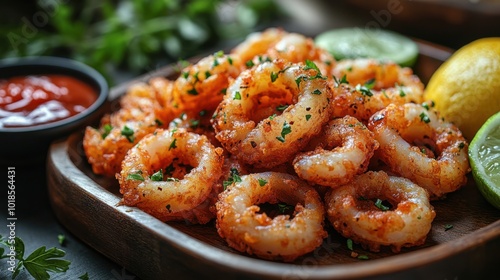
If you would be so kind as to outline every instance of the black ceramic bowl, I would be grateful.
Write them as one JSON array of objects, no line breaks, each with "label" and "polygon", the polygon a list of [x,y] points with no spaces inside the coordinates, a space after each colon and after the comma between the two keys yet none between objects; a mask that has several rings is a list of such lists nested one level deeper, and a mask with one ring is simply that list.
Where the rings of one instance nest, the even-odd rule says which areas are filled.
[{"label": "black ceramic bowl", "polygon": [[70,76],[90,86],[97,94],[97,98],[92,105],[77,114],[70,117],[52,122],[30,126],[14,127],[0,127],[0,163],[9,165],[22,164],[38,162],[45,159],[50,143],[54,141],[65,137],[77,130],[96,123],[103,115],[107,102],[109,91],[107,82],[101,74],[94,69],[80,62],[69,59],[57,57],[26,57],[22,58],[12,58],[0,60],[0,80],[7,80],[10,78],[19,76],[56,75]]}]

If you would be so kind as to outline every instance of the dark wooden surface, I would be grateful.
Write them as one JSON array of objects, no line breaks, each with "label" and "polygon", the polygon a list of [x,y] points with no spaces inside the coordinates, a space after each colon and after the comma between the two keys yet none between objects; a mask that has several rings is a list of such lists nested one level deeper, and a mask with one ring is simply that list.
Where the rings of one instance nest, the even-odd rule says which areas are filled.
[{"label": "dark wooden surface", "polygon": [[[210,279],[224,276],[236,279],[292,279],[303,277],[310,279],[370,279],[404,277],[410,279],[458,279],[483,277],[499,263],[495,255],[500,248],[500,212],[489,205],[478,192],[470,175],[467,186],[449,195],[445,200],[433,202],[437,215],[425,244],[418,247],[405,249],[397,255],[385,248],[379,253],[370,253],[355,245],[355,252],[369,256],[369,260],[361,260],[352,257],[346,246],[346,240],[329,227],[329,236],[317,250],[298,259],[292,264],[264,261],[233,251],[218,235],[212,222],[206,225],[189,225],[181,222],[163,223],[136,208],[117,205],[120,199],[117,180],[94,175],[86,161],[81,146],[83,131],[72,135],[69,140],[54,144],[51,148],[48,159],[48,177],[49,197],[58,220],[81,240],[128,270],[145,279],[194,279],[200,277]],[[419,41],[421,53],[414,71],[426,82],[435,70],[450,53],[448,49]],[[158,75],[170,77],[174,73],[170,66],[138,78],[142,80]],[[112,96],[116,98],[123,94],[128,84],[114,88]],[[447,230],[447,225],[453,225],[452,229]]]}]

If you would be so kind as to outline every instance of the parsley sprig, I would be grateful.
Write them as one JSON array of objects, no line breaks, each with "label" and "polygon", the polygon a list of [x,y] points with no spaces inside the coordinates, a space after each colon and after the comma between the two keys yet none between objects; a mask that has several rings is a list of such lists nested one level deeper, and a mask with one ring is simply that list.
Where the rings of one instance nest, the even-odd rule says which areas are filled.
[{"label": "parsley sprig", "polygon": [[[35,280],[47,280],[51,278],[49,272],[54,273],[62,273],[68,270],[71,263],[72,262],[62,259],[66,253],[62,250],[55,247],[48,249],[44,246],[38,248],[25,258],[25,248],[24,243],[19,237],[15,237],[15,250],[16,254],[15,257],[18,261],[15,267],[12,275],[12,279],[15,279],[24,268]],[[0,244],[9,248],[13,246],[0,236]],[[10,257],[5,252],[5,248],[0,248],[0,259]]]}]

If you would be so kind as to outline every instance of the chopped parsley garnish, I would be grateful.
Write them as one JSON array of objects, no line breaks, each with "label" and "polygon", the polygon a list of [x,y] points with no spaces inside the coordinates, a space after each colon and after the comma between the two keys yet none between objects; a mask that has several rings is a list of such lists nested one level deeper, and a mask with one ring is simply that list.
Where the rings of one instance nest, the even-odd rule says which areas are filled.
[{"label": "chopped parsley garnish", "polygon": [[319,95],[323,94],[322,93],[319,89],[317,89],[313,91],[312,94]]},{"label": "chopped parsley garnish", "polygon": [[424,123],[428,123],[430,122],[430,118],[423,112],[419,115],[421,121],[426,122]]},{"label": "chopped parsley garnish", "polygon": [[137,173],[132,173],[127,175],[126,180],[135,180],[144,181],[144,179],[142,175],[142,172],[140,171],[135,172]]},{"label": "chopped parsley garnish", "polygon": [[352,239],[347,239],[347,248],[352,251],[353,249],[353,243]]},{"label": "chopped parsley garnish", "polygon": [[377,199],[375,203],[375,206],[380,209],[380,210],[385,211],[389,210],[389,207],[388,207],[384,205],[383,206],[383,201],[381,199]]},{"label": "chopped parsley garnish", "polygon": [[367,260],[370,258],[366,255],[359,255],[357,258],[361,260]]},{"label": "chopped parsley garnish", "polygon": [[239,91],[236,91],[234,96],[233,99],[234,100],[241,100],[241,95]]},{"label": "chopped parsley garnish", "polygon": [[155,124],[156,122],[157,126],[163,126],[163,122],[161,120],[157,119],[155,119]]},{"label": "chopped parsley garnish", "polygon": [[132,129],[125,125],[122,129],[121,131],[121,135],[125,136],[130,143],[133,143],[135,138],[134,135],[134,131]]},{"label": "chopped parsley garnish", "polygon": [[252,60],[248,60],[245,64],[247,68],[250,68],[254,66],[255,65],[253,61]]},{"label": "chopped parsley garnish", "polygon": [[368,89],[371,89],[369,90],[373,89],[374,85],[375,86],[376,79],[374,78],[371,79],[365,82],[364,86]]},{"label": "chopped parsley garnish", "polygon": [[285,141],[285,136],[290,133],[291,133],[291,127],[289,123],[285,121],[283,124],[283,127],[281,132],[281,136],[276,137],[277,140],[284,143]]},{"label": "chopped parsley garnish", "polygon": [[216,57],[223,57],[224,56],[224,52],[221,50],[220,50],[214,53],[215,58]]},{"label": "chopped parsley garnish", "polygon": [[321,73],[321,71],[320,70],[314,62],[310,60],[306,60],[305,62],[306,66],[305,65],[304,70],[308,70],[311,69],[316,70],[320,75]]},{"label": "chopped parsley garnish", "polygon": [[197,82],[199,81],[199,76],[198,78],[199,72],[195,72],[197,73],[193,74],[193,79],[194,77],[196,83]]},{"label": "chopped parsley garnish", "polygon": [[268,117],[270,118],[268,119],[272,120],[278,115],[274,114]]},{"label": "chopped parsley garnish", "polygon": [[237,169],[235,168],[231,168],[230,171],[229,178],[225,181],[223,181],[223,184],[224,190],[230,185],[236,182],[241,182],[241,178]]},{"label": "chopped parsley garnish", "polygon": [[360,92],[364,95],[369,97],[373,96],[373,94],[370,89],[365,86],[361,86],[359,83],[358,85],[356,85],[355,89]]},{"label": "chopped parsley garnish", "polygon": [[187,79],[189,76],[189,72],[182,72],[182,74],[181,74],[184,79]]},{"label": "chopped parsley garnish", "polygon": [[448,224],[444,225],[445,232],[446,231],[447,231],[453,228],[453,225],[449,224]]},{"label": "chopped parsley garnish", "polygon": [[286,104],[284,105],[280,105],[275,109],[282,112],[283,111],[290,106]]},{"label": "chopped parsley garnish", "polygon": [[78,279],[83,280],[89,280],[89,277],[87,271],[86,273],[78,277]]},{"label": "chopped parsley garnish", "polygon": [[260,178],[258,180],[260,186],[265,186],[267,183],[268,182],[264,179]]},{"label": "chopped parsley garnish", "polygon": [[305,114],[306,121],[308,121],[311,117],[310,113],[309,115],[308,113],[306,116]]},{"label": "chopped parsley garnish", "polygon": [[56,237],[58,237],[58,240],[59,244],[63,246],[65,244],[66,238],[65,240],[65,235],[61,234],[60,234]]},{"label": "chopped parsley garnish", "polygon": [[279,73],[271,72],[270,77],[272,82],[275,82],[277,80]]},{"label": "chopped parsley garnish", "polygon": [[197,128],[199,126],[200,120],[194,119],[193,119],[189,121],[191,129],[192,128]]},{"label": "chopped parsley garnish", "polygon": [[288,210],[291,209],[292,206],[289,205],[284,203],[278,203],[278,208],[280,213],[284,213]]},{"label": "chopped parsley garnish", "polygon": [[218,58],[215,58],[213,63],[212,67],[215,67],[219,65],[219,63],[217,59]]},{"label": "chopped parsley garnish", "polygon": [[110,133],[112,129],[112,126],[110,124],[105,124],[103,127],[104,131],[101,135],[103,140],[104,139],[110,134]]},{"label": "chopped parsley garnish", "polygon": [[424,107],[427,111],[428,110],[430,109],[429,105],[425,102],[424,102],[421,104],[423,108]]},{"label": "chopped parsley garnish", "polygon": [[198,90],[197,92],[196,88],[193,87],[193,88],[187,91],[188,94],[193,95],[198,95]]},{"label": "chopped parsley garnish", "polygon": [[154,173],[150,176],[150,179],[153,181],[163,181],[163,173],[161,169],[160,170]]},{"label": "chopped parsley garnish", "polygon": [[210,71],[206,70],[208,71],[205,71],[205,77],[206,79],[210,77],[211,75]]},{"label": "chopped parsley garnish", "polygon": [[169,150],[176,148],[177,148],[176,144],[176,140],[177,140],[175,137],[174,139],[171,143],[169,147]]},{"label": "chopped parsley garnish", "polygon": [[179,179],[178,178],[170,177],[165,180],[168,182],[179,182]]},{"label": "chopped parsley garnish", "polygon": [[406,94],[401,87],[399,89],[399,93],[400,97],[405,97],[406,95]]},{"label": "chopped parsley garnish", "polygon": [[333,78],[336,84],[336,88],[337,87],[341,84],[349,84],[349,82],[348,82],[345,74],[341,77],[340,81],[336,76],[333,76]]}]

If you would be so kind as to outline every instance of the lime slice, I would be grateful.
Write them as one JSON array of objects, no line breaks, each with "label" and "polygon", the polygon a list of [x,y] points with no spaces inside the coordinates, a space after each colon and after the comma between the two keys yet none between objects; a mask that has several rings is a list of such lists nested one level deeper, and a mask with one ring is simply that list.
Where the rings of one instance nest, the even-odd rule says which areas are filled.
[{"label": "lime slice", "polygon": [[473,177],[479,190],[486,200],[495,207],[500,209],[500,112],[497,112],[486,121],[478,131],[471,142],[468,150]]},{"label": "lime slice", "polygon": [[351,28],[343,28],[330,30],[319,34],[315,37],[315,41],[318,46],[323,48],[330,52],[337,60],[359,58],[372,58],[382,60],[390,60],[395,62],[402,66],[411,66],[415,63],[418,56],[418,45],[409,38],[397,33],[388,30],[360,28],[353,27]]}]

